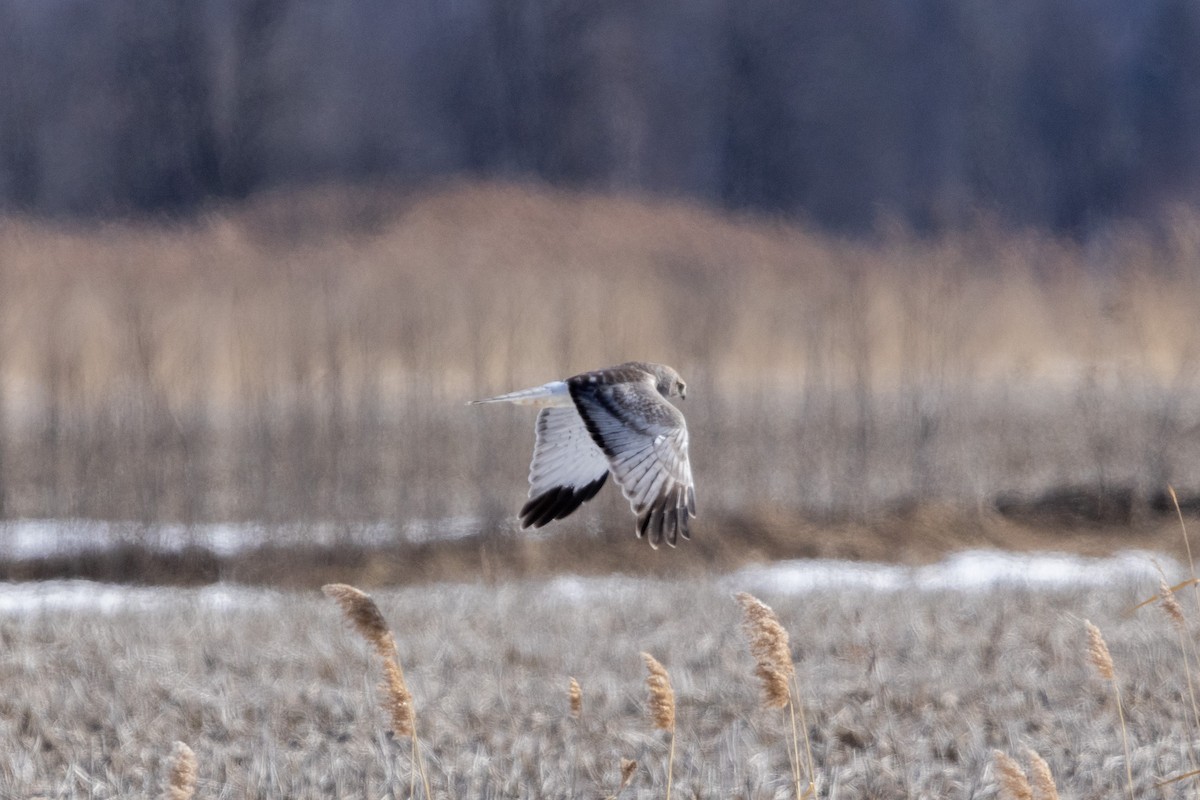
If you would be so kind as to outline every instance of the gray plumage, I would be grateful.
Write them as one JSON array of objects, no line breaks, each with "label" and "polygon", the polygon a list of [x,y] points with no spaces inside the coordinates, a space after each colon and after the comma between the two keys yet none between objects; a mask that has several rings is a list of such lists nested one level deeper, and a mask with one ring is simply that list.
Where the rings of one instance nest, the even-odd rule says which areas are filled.
[{"label": "gray plumage", "polygon": [[572,514],[580,505],[595,496],[611,473],[637,516],[636,532],[656,547],[664,541],[674,547],[679,537],[690,538],[689,519],[696,515],[694,486],[688,456],[688,435],[684,415],[665,398],[685,397],[686,385],[675,370],[667,366],[642,362],[631,362],[582,374],[564,380],[479,401],[474,403],[506,402],[539,406],[534,453],[530,469],[530,498],[520,512],[522,527],[539,527]]}]

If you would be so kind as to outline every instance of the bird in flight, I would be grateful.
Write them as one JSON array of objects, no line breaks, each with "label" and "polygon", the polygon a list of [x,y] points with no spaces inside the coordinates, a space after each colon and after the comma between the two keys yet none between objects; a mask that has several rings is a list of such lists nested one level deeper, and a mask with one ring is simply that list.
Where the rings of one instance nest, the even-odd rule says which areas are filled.
[{"label": "bird in flight", "polygon": [[539,407],[534,451],[529,476],[529,499],[520,512],[522,528],[537,528],[566,517],[597,494],[611,473],[637,517],[636,532],[656,549],[664,540],[673,547],[679,535],[690,539],[688,520],[696,515],[694,486],[688,455],[688,435],[684,415],[666,398],[686,396],[686,383],[670,366],[641,362],[630,362],[470,403],[475,404],[503,402]]}]

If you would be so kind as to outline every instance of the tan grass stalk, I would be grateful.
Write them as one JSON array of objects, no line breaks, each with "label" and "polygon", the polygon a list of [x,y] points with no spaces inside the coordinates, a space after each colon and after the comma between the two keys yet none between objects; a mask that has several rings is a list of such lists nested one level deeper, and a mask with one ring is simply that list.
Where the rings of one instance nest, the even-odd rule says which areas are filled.
[{"label": "tan grass stalk", "polygon": [[176,741],[173,746],[171,766],[168,789],[165,795],[166,800],[192,800],[196,789],[198,766],[195,754],[187,744],[181,741]]},{"label": "tan grass stalk", "polygon": [[1032,800],[1033,794],[1031,786],[1025,773],[1014,759],[1001,751],[994,750],[993,755],[999,780],[1001,794],[1011,800]]},{"label": "tan grass stalk", "polygon": [[420,774],[426,798],[431,798],[430,786],[421,756],[412,695],[407,686],[399,659],[395,638],[378,607],[371,597],[354,587],[344,584],[326,584],[321,590],[339,605],[347,619],[356,630],[374,649],[381,660],[383,675],[381,705],[388,715],[394,736],[408,736],[412,742],[410,774],[410,797],[415,796],[415,775]]},{"label": "tan grass stalk", "polygon": [[1027,749],[1026,754],[1031,766],[1034,797],[1038,800],[1059,800],[1058,790],[1047,762],[1035,750]]},{"label": "tan grass stalk", "polygon": [[[1190,573],[1190,583],[1193,588],[1193,593],[1196,603],[1197,609],[1200,610],[1200,578],[1198,578],[1195,563],[1190,546],[1190,542],[1185,522],[1174,486],[1168,485],[1168,490],[1177,514],[1188,558]],[[1185,582],[1173,590],[1177,591],[1189,582]],[[1193,651],[1196,645],[1193,640]]]},{"label": "tan grass stalk", "polygon": [[[744,612],[743,627],[749,641],[750,651],[756,662],[755,671],[763,686],[763,703],[766,708],[788,708],[792,731],[792,739],[789,756],[792,766],[797,798],[815,795],[815,765],[802,704],[798,703],[799,687],[791,657],[789,637],[774,611],[759,599],[744,591],[735,595]],[[809,779],[807,789],[802,792],[801,764],[796,716],[798,706],[805,739]],[[791,692],[794,683],[796,703]]]},{"label": "tan grass stalk", "polygon": [[[1155,594],[1143,601],[1142,601],[1124,613],[1124,616],[1130,617],[1136,612],[1145,607],[1162,601],[1162,594]],[[1194,586],[1200,583],[1200,579],[1190,579],[1190,578],[1173,586],[1168,587],[1172,593],[1176,593],[1189,586]]]},{"label": "tan grass stalk", "polygon": [[669,675],[665,667],[650,654],[643,651],[641,655],[647,667],[647,686],[649,690],[649,705],[652,722],[657,729],[667,731],[670,735],[667,775],[666,798],[670,800],[671,793],[676,724],[675,711],[675,698]]},{"label": "tan grass stalk", "polygon": [[[1168,491],[1170,495],[1179,520],[1188,558],[1191,577],[1193,581],[1193,586],[1196,585],[1197,574],[1191,548],[1186,526],[1176,492],[1172,486],[1168,484]],[[1200,587],[1196,591],[1198,604],[1200,602]]]},{"label": "tan grass stalk", "polygon": [[[816,798],[815,766],[804,708],[804,704],[798,701],[800,694],[798,679],[793,673],[792,680],[797,701],[789,704],[789,709],[791,721],[795,762],[797,766],[797,792],[799,798]],[[796,718],[797,712],[800,717],[800,730],[803,731],[809,780],[805,789],[801,792],[799,788],[802,781],[799,772],[799,766],[800,760]]]},{"label": "tan grass stalk", "polygon": [[1200,769],[1190,771],[1156,783],[1156,788],[1160,788],[1192,777],[1200,776]]},{"label": "tan grass stalk", "polygon": [[1175,628],[1178,635],[1185,668],[1185,673],[1196,731],[1200,732],[1200,706],[1197,701],[1191,665],[1194,659],[1200,665],[1200,656],[1197,652],[1195,640],[1187,634],[1187,621],[1181,605],[1176,597],[1173,589],[1167,585],[1165,579],[1161,579],[1159,595],[1160,599],[1159,604],[1163,611]]},{"label": "tan grass stalk", "polygon": [[573,755],[571,774],[571,797],[577,796],[576,786],[579,769],[579,749],[578,745],[582,720],[582,692],[580,684],[574,677],[569,677],[568,698],[570,716],[581,724],[573,725],[567,733],[568,744]]},{"label": "tan grass stalk", "polygon": [[[1159,596],[1159,605],[1176,630],[1185,668],[1185,673],[1193,715],[1193,722],[1200,733],[1200,706],[1198,706],[1191,666],[1193,659],[1200,665],[1200,656],[1197,652],[1195,640],[1188,635],[1186,617],[1173,589],[1168,586],[1164,577],[1160,579]],[[1193,752],[1189,749],[1189,762],[1194,769],[1196,765]]]},{"label": "tan grass stalk", "polygon": [[568,696],[570,713],[573,718],[580,719],[582,715],[582,693],[580,685],[574,677],[569,678]]},{"label": "tan grass stalk", "polygon": [[[1175,623],[1181,640],[1181,647],[1185,647],[1184,643],[1190,646],[1192,659],[1200,666],[1200,654],[1194,637],[1186,635],[1186,618],[1179,603],[1174,597],[1175,588],[1160,592],[1163,598],[1163,608]],[[1175,490],[1168,484],[1168,489],[1179,520],[1191,571],[1191,583],[1196,601],[1197,609],[1200,609],[1200,581],[1197,576],[1186,526]],[[1187,649],[1184,648],[1184,655],[1186,674],[1194,720],[1197,727],[1197,733],[1200,733],[1200,705],[1197,701],[1194,684],[1191,673]]]},{"label": "tan grass stalk", "polygon": [[1114,665],[1107,645],[1099,629],[1089,621],[1084,620],[1088,636],[1088,656],[1100,677],[1112,685],[1117,705],[1125,757],[1128,790],[1131,800],[1134,800],[1131,760],[1126,723],[1124,719],[1123,706],[1118,683],[1115,676]]}]

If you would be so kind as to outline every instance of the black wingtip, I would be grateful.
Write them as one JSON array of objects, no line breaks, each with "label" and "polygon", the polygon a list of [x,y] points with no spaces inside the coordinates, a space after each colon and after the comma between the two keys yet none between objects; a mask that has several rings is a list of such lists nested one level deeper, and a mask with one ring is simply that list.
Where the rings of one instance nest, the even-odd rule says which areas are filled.
[{"label": "black wingtip", "polygon": [[675,547],[680,537],[687,541],[691,539],[690,518],[695,516],[694,507],[694,495],[690,487],[677,487],[648,504],[639,504],[634,508],[637,517],[636,532],[639,538],[646,538],[654,550],[665,541],[668,546]]},{"label": "black wingtip", "polygon": [[646,534],[650,516],[650,510],[639,510],[643,507],[639,507],[637,518],[636,531],[638,538],[643,538]]},{"label": "black wingtip", "polygon": [[608,473],[604,473],[600,478],[585,486],[577,489],[569,486],[554,487],[530,500],[524,505],[519,513],[522,528],[541,528],[553,521],[567,517],[598,493],[606,481]]}]

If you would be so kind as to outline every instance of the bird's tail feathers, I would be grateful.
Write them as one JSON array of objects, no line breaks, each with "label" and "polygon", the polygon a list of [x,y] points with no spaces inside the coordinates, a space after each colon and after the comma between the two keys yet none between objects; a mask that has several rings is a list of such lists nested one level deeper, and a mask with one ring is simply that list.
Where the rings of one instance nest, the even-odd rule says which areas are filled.
[{"label": "bird's tail feathers", "polygon": [[529,405],[542,407],[549,406],[569,405],[572,403],[566,381],[555,381],[541,386],[516,391],[498,396],[468,402],[468,405],[504,402],[522,405]]}]

